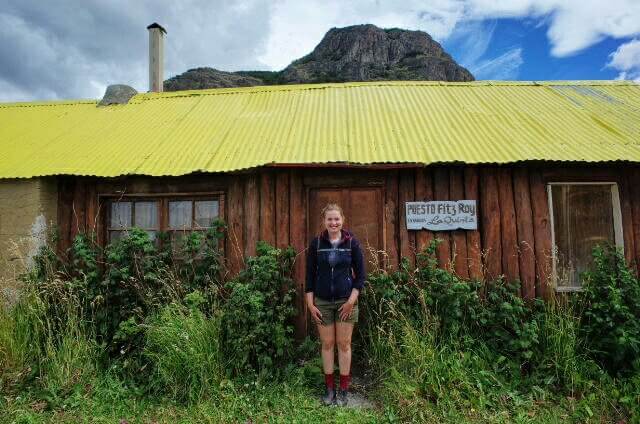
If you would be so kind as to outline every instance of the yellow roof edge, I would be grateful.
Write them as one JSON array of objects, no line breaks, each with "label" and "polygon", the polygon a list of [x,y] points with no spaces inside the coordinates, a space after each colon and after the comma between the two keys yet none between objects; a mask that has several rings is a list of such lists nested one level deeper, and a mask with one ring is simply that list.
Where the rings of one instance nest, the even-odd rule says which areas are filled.
[{"label": "yellow roof edge", "polygon": [[574,165],[579,164],[596,164],[600,165],[611,164],[639,164],[640,160],[620,159],[590,160],[529,159],[528,159],[488,161],[483,160],[477,161],[468,161],[454,160],[425,162],[403,161],[358,162],[352,161],[304,162],[283,162],[275,163],[271,162],[248,166],[215,171],[203,169],[192,169],[181,172],[168,173],[164,172],[150,173],[141,173],[133,172],[117,174],[76,172],[72,173],[68,172],[40,173],[17,175],[0,175],[0,180],[43,178],[67,176],[101,178],[115,178],[140,176],[147,177],[180,177],[197,174],[224,174],[254,172],[262,168],[289,168],[312,167],[366,168],[368,167],[375,168],[381,165],[387,165],[391,168],[395,166],[402,168],[414,167],[418,168],[434,166],[499,166],[530,165],[543,163],[552,164],[569,163]]},{"label": "yellow roof edge", "polygon": [[[259,86],[188,90],[180,91],[139,93],[132,97],[129,104],[151,100],[180,97],[215,95],[242,93],[313,90],[317,89],[362,87],[373,86],[477,86],[597,86],[640,86],[640,85],[632,81],[622,80],[560,80],[526,81],[485,80],[466,82],[431,81],[418,80],[404,80],[400,81],[377,81],[333,83],[299,84],[267,85]],[[64,100],[0,103],[0,108],[19,107],[32,107],[63,106],[97,104],[98,100],[86,99],[68,99]]]}]

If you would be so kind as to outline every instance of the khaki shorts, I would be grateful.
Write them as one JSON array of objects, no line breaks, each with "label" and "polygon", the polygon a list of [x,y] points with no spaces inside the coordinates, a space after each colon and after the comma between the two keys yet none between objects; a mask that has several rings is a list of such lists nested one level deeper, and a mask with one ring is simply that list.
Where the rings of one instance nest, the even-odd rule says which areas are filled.
[{"label": "khaki shorts", "polygon": [[322,325],[332,325],[336,322],[345,322],[354,324],[358,322],[358,317],[359,313],[357,300],[352,310],[350,317],[345,320],[341,320],[339,308],[346,303],[347,299],[338,299],[332,302],[316,297],[314,299],[315,306],[320,310],[322,317]]}]

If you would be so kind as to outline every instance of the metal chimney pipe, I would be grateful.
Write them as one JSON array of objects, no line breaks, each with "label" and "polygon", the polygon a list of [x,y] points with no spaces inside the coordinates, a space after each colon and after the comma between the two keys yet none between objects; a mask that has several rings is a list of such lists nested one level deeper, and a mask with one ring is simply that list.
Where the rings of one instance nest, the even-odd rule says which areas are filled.
[{"label": "metal chimney pipe", "polygon": [[148,26],[147,28],[149,32],[149,92],[163,92],[163,74],[164,52],[164,35],[166,34],[166,30],[156,22]]}]

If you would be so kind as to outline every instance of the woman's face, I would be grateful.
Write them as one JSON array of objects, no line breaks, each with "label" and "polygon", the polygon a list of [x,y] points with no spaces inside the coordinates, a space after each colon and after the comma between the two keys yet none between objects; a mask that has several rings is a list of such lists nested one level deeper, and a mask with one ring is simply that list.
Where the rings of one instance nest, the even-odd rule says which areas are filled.
[{"label": "woman's face", "polygon": [[325,227],[329,233],[334,235],[340,232],[343,225],[343,219],[339,211],[335,210],[330,210],[325,213],[324,223]]}]

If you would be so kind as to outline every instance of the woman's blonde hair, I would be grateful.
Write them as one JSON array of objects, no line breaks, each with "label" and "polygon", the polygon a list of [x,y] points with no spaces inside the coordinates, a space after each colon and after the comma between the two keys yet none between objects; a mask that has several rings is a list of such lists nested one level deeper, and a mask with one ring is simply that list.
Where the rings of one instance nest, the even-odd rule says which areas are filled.
[{"label": "woman's blonde hair", "polygon": [[322,209],[321,214],[321,216],[324,221],[326,214],[329,211],[335,210],[333,211],[338,211],[343,219],[346,218],[342,209],[338,204],[334,203],[329,203]]}]

